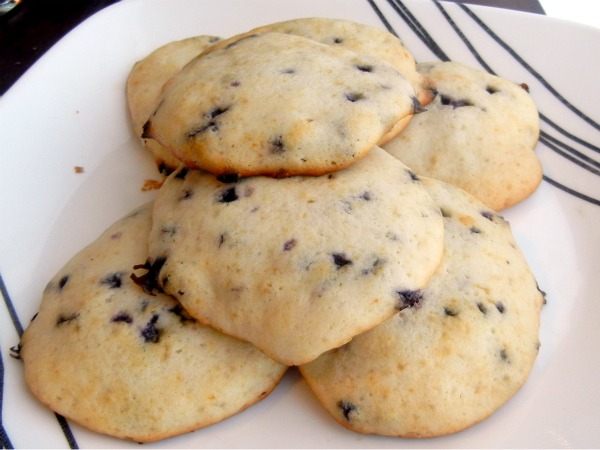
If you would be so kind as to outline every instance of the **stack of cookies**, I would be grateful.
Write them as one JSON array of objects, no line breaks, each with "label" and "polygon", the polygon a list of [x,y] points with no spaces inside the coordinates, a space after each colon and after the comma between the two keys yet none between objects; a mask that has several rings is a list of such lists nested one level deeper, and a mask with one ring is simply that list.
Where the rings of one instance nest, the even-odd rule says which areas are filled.
[{"label": "stack of cookies", "polygon": [[167,438],[220,421],[268,396],[290,366],[296,366],[320,402],[343,425],[357,432],[409,437],[432,437],[457,432],[486,418],[508,400],[526,380],[538,351],[539,312],[544,299],[508,225],[496,211],[526,198],[538,185],[542,172],[532,149],[537,139],[537,111],[523,87],[456,63],[418,64],[399,39],[381,29],[347,21],[311,18],[267,25],[227,39],[201,36],[166,44],[135,65],[127,81],[127,99],[134,129],[166,177],[154,200],[120,220],[61,269],[45,288],[39,313],[20,342],[26,380],[35,396],[50,408],[98,432],[141,442]]}]

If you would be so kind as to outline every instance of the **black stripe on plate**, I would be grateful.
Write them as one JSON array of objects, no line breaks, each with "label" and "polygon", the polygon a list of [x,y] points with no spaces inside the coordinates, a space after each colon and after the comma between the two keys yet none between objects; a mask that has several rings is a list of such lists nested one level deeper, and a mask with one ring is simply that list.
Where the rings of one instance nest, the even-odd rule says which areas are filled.
[{"label": "black stripe on plate", "polygon": [[374,0],[367,0],[369,4],[389,32],[397,37],[398,37],[397,33],[396,32],[391,25],[385,16],[382,12],[377,5]]},{"label": "black stripe on plate", "polygon": [[600,175],[600,163],[580,152],[554,137],[541,130],[540,134],[539,141],[545,145],[548,148],[582,168],[596,175]]},{"label": "black stripe on plate", "polygon": [[3,424],[3,403],[4,381],[4,366],[1,351],[0,354],[0,442],[1,448],[6,449],[12,449],[14,448],[10,439],[7,433]]},{"label": "black stripe on plate", "polygon": [[[586,122],[597,125],[592,119],[576,108],[561,95],[536,71],[495,33],[464,4],[457,5],[502,47],[528,71],[560,101]],[[445,53],[426,30],[424,27],[400,0],[387,0],[399,16],[407,23],[410,28],[441,60],[446,61],[450,60]],[[577,150],[542,131],[540,135],[540,142],[557,153],[586,170],[598,175],[598,171],[594,168],[598,163]],[[438,0],[432,0],[435,6],[472,54],[486,71],[492,74],[497,75],[450,16]],[[545,121],[554,128],[570,139],[593,150],[598,152],[598,147],[575,136],[560,127],[540,113],[540,119]],[[544,179],[554,186],[579,198],[597,205],[600,201],[565,186],[545,176]]]},{"label": "black stripe on plate", "polygon": [[19,319],[13,304],[10,297],[2,276],[0,273],[0,291],[4,300],[7,309],[11,318],[14,327],[17,332],[18,336],[21,337],[23,333],[23,327]]},{"label": "black stripe on plate", "polygon": [[[17,314],[5,283],[1,274],[0,275],[0,291],[7,309],[11,318],[12,322],[19,337],[22,337],[24,330]],[[0,441],[4,447],[2,448],[13,448],[2,423],[2,411],[4,368],[0,355],[0,369],[1,373],[0,384]],[[56,413],[55,414],[56,418],[68,444],[71,449],[79,449],[77,442],[67,421],[64,417]]]},{"label": "black stripe on plate", "polygon": [[[598,130],[600,130],[600,124],[595,121],[572,104],[564,97],[552,86],[547,82],[543,76],[532,67],[511,47],[504,41],[492,30],[469,8],[465,5],[459,3],[458,6],[474,21],[492,38],[502,47],[525,68],[559,100],[559,101],[583,120]],[[437,4],[439,4],[438,0],[432,0]]]},{"label": "black stripe on plate", "polygon": [[591,197],[574,190],[556,181],[545,175],[543,175],[543,179],[550,184],[563,191],[585,201],[600,207],[600,200]]},{"label": "black stripe on plate", "polygon": [[390,5],[394,10],[406,23],[411,29],[425,44],[441,61],[449,61],[449,58],[443,50],[439,46],[427,31],[415,17],[401,0],[387,0]]}]

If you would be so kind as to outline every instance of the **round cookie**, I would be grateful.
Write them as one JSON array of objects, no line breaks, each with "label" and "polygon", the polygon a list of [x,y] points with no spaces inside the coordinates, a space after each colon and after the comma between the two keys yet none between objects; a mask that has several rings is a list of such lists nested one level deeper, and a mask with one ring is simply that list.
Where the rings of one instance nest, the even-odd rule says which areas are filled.
[{"label": "round cookie", "polygon": [[[126,95],[128,108],[135,134],[138,137],[142,136],[144,124],[157,107],[163,85],[176,74],[191,60],[220,39],[217,37],[204,35],[171,42],[155,50],[141,60],[135,63],[127,79],[126,86]],[[182,163],[175,156],[156,141],[143,138],[143,144],[152,154],[161,173],[168,174],[177,168]]]},{"label": "round cookie", "polygon": [[473,196],[441,181],[423,178],[423,184],[441,208],[445,224],[445,248],[442,262],[426,287],[412,299],[412,304],[379,326],[355,338],[345,346],[328,352],[309,364],[300,367],[303,376],[326,409],[339,423],[357,432],[408,437],[435,437],[460,431],[488,417],[511,397],[526,380],[538,353],[539,313],[544,300],[528,265],[513,237],[508,223]]},{"label": "round cookie", "polygon": [[154,225],[150,235],[149,272],[161,288],[176,297],[195,318],[228,334],[253,343],[274,359],[288,365],[306,363],[325,351],[343,344],[357,334],[377,325],[403,307],[406,298],[423,287],[439,263],[442,254],[443,226],[439,210],[411,171],[380,148],[376,148],[363,159],[344,170],[318,177],[252,177],[235,180],[219,179],[204,172],[183,169],[171,175],[158,193],[154,211]]},{"label": "round cookie", "polygon": [[173,299],[163,294],[149,295],[130,279],[133,266],[147,258],[147,240],[151,225],[151,205],[146,205],[113,225],[96,240],[71,259],[48,284],[44,292],[39,312],[23,334],[20,355],[24,363],[25,379],[33,394],[44,404],[56,412],[97,432],[139,442],[155,441],[204,427],[237,413],[263,398],[276,386],[286,370],[285,366],[276,363],[255,347],[199,324]]},{"label": "round cookie", "polygon": [[457,62],[436,62],[418,65],[418,70],[430,78],[438,90],[438,95],[423,113],[416,115],[401,133],[383,147],[419,174],[442,180],[457,186],[476,196],[492,209],[500,210],[517,203],[535,191],[542,179],[542,167],[534,151],[539,136],[539,117],[535,104],[523,86]]},{"label": "round cookie", "polygon": [[[398,37],[383,29],[353,21],[318,17],[307,17],[269,24],[251,30],[247,34],[270,32],[290,34],[301,36],[329,45],[344,47],[359,53],[376,57],[394,66],[415,88],[417,98],[423,107],[433,99],[431,90],[432,86],[427,77],[417,71],[414,57]],[[207,50],[208,52],[227,44],[228,39]]]},{"label": "round cookie", "polygon": [[318,175],[339,170],[355,162],[366,154],[403,118],[413,113],[415,92],[411,84],[390,65],[376,58],[358,54],[350,50],[322,44],[304,37],[277,33],[266,33],[246,36],[225,46],[196,58],[166,84],[160,104],[144,128],[144,137],[155,139],[171,151],[190,168],[200,168],[217,175],[223,174],[287,176],[294,175]]}]

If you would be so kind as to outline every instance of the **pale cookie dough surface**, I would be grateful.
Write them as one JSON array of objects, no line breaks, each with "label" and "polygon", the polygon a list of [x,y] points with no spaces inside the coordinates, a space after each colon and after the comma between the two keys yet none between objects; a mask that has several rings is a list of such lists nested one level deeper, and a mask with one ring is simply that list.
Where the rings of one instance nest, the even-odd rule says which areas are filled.
[{"label": "pale cookie dough surface", "polygon": [[226,333],[254,343],[273,359],[291,365],[308,362],[325,351],[343,344],[355,335],[377,325],[400,309],[411,293],[423,287],[439,263],[442,254],[443,226],[440,212],[418,180],[405,166],[377,147],[363,159],[345,170],[319,177],[292,177],[286,178],[252,177],[225,184],[207,173],[183,169],[171,175],[159,191],[154,212],[154,225],[150,237],[150,268],[160,287],[175,296],[195,318]]},{"label": "pale cookie dough surface", "polygon": [[140,442],[154,441],[190,431],[215,423],[244,409],[263,398],[277,385],[286,368],[274,362],[252,345],[222,334],[193,320],[177,302],[164,294],[148,295],[130,279],[132,267],[147,258],[147,240],[151,225],[151,205],[146,205],[113,225],[95,241],[71,259],[48,284],[44,292],[39,312],[24,333],[20,355],[24,363],[25,379],[33,394],[45,405],[67,418],[98,432]]},{"label": "pale cookie dough surface", "polygon": [[266,33],[247,36],[193,60],[165,86],[160,104],[146,125],[144,136],[155,139],[171,151],[190,168],[199,168],[215,174],[264,175],[284,176],[293,175],[318,175],[342,169],[362,158],[402,119],[413,114],[415,92],[411,84],[392,66],[376,58],[358,54],[348,49],[322,44],[304,37],[277,33]]},{"label": "pale cookie dough surface", "polygon": [[426,77],[417,71],[414,57],[399,38],[391,33],[381,28],[352,21],[318,17],[307,17],[269,24],[251,30],[247,34],[270,32],[290,34],[301,36],[329,45],[344,47],[359,53],[376,57],[387,62],[396,68],[414,87],[421,105],[429,103],[433,98],[430,90],[431,86]]},{"label": "pale cookie dough surface", "polygon": [[[126,87],[127,105],[136,137],[141,138],[144,125],[158,105],[163,85],[174,76],[191,60],[220,39],[218,37],[202,35],[177,41],[170,42],[158,48],[139,61],[135,63],[127,79]],[[176,157],[157,142],[149,139],[142,139],[143,144],[152,154],[160,171],[167,174],[177,168],[182,163]]]},{"label": "pale cookie dough surface", "polygon": [[445,227],[445,249],[441,264],[421,294],[413,297],[413,305],[403,310],[381,325],[355,338],[347,345],[327,353],[299,369],[323,405],[339,423],[357,432],[409,437],[434,437],[460,431],[486,418],[510,399],[526,380],[538,353],[540,310],[544,300],[530,269],[513,237],[508,223],[499,215],[465,192],[439,181],[423,178],[422,182],[443,211]]},{"label": "pale cookie dough surface", "polygon": [[418,174],[442,180],[457,186],[476,196],[492,209],[501,210],[519,202],[535,191],[542,179],[542,167],[534,151],[539,135],[539,115],[532,98],[522,86],[460,63],[450,62],[438,62],[417,65],[418,69],[432,80],[438,91],[438,96],[426,107],[427,111],[415,116],[404,130],[383,148],[414,170]]}]

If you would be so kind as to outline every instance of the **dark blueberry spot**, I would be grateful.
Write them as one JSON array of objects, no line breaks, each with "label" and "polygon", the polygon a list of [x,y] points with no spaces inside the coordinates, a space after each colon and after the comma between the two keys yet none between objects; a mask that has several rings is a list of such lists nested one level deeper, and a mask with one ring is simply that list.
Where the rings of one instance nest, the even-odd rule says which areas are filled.
[{"label": "dark blueberry spot", "polygon": [[160,162],[157,167],[159,173],[163,175],[167,176],[171,175],[174,171],[174,169],[170,167],[164,162]]},{"label": "dark blueberry spot", "polygon": [[240,82],[240,81],[235,80],[237,81],[232,81],[230,84],[231,87],[239,87],[241,83]]},{"label": "dark blueberry spot", "polygon": [[345,98],[351,102],[356,102],[360,100],[364,99],[364,95],[361,93],[355,92],[345,93]]},{"label": "dark blueberry spot", "polygon": [[480,234],[481,232],[481,230],[477,227],[474,226],[470,228],[470,232],[473,234]]},{"label": "dark blueberry spot", "polygon": [[441,103],[442,105],[451,106],[454,108],[456,108],[468,106],[473,106],[472,103],[466,100],[460,100],[452,99],[451,97],[442,94],[440,97]]},{"label": "dark blueberry spot", "polygon": [[158,276],[163,266],[166,261],[166,257],[158,257],[153,263],[148,260],[143,264],[133,266],[134,270],[141,269],[147,270],[146,274],[139,276],[132,273],[130,277],[134,282],[142,288],[144,292],[150,295],[154,295],[155,291],[162,292],[162,290],[158,285]]},{"label": "dark blueberry spot", "polygon": [[22,344],[20,343],[15,346],[11,347],[10,348],[10,357],[11,357],[18,360],[22,359],[20,354],[22,349]]},{"label": "dark blueberry spot", "polygon": [[349,402],[342,400],[340,400],[337,405],[342,411],[342,412],[344,416],[347,421],[350,421],[350,413],[351,413],[356,410],[356,406],[353,404]]},{"label": "dark blueberry spot", "polygon": [[493,221],[494,215],[494,213],[490,211],[481,211],[480,214],[485,218],[491,221]]},{"label": "dark blueberry spot", "polygon": [[420,178],[411,170],[407,169],[407,172],[410,177],[412,181],[420,181]]},{"label": "dark blueberry spot", "polygon": [[400,301],[400,304],[398,308],[401,311],[406,308],[411,307],[419,308],[423,299],[423,294],[421,290],[403,290],[396,292]]},{"label": "dark blueberry spot", "polygon": [[369,191],[365,191],[358,197],[366,201],[368,201],[372,200],[372,197],[370,192]]},{"label": "dark blueberry spot", "polygon": [[352,261],[345,256],[344,254],[340,253],[333,253],[332,256],[334,264],[336,265],[338,269],[347,265],[351,265]]},{"label": "dark blueberry spot", "polygon": [[229,203],[237,200],[238,198],[235,187],[231,187],[220,192],[219,197],[218,195],[217,201],[220,203]]},{"label": "dark blueberry spot", "polygon": [[226,239],[226,235],[227,234],[223,233],[219,236],[218,247],[219,249],[224,243]]},{"label": "dark blueberry spot", "polygon": [[543,298],[543,304],[545,304],[547,303],[546,296],[547,296],[546,292],[542,290],[536,280],[536,287],[538,291],[539,291]]},{"label": "dark blueberry spot", "polygon": [[161,229],[161,233],[172,237],[177,234],[177,227],[175,226],[164,225]]},{"label": "dark blueberry spot", "polygon": [[414,114],[418,114],[426,111],[426,108],[423,107],[420,102],[416,96],[412,96],[414,97],[411,97],[412,103],[413,112]]},{"label": "dark blueberry spot", "polygon": [[448,316],[452,317],[456,317],[458,314],[458,312],[448,307],[444,307],[444,313]]},{"label": "dark blueberry spot", "polygon": [[102,279],[100,281],[101,284],[106,285],[111,289],[121,288],[122,284],[122,277],[123,273],[116,272],[118,273],[112,273],[106,276]]},{"label": "dark blueberry spot", "polygon": [[290,239],[284,243],[283,248],[284,251],[288,251],[292,249],[296,246],[297,242],[296,239]]},{"label": "dark blueberry spot", "polygon": [[143,126],[141,136],[139,136],[143,139],[152,139],[152,136],[150,132],[151,126],[151,120],[149,120],[145,122]]},{"label": "dark blueberry spot", "polygon": [[385,264],[385,260],[378,258],[375,259],[375,260],[369,268],[365,269],[364,269],[360,272],[364,275],[367,275],[375,273],[379,267],[383,266]]},{"label": "dark blueberry spot", "polygon": [[220,108],[222,107],[217,107],[210,111],[210,117],[213,118],[214,118],[226,112],[229,108],[230,107],[226,107]]},{"label": "dark blueberry spot", "polygon": [[223,114],[228,111],[229,107],[216,107],[211,110],[207,113],[203,115],[207,120],[196,128],[187,133],[188,138],[192,138],[201,133],[207,130],[215,132],[219,130],[219,127],[215,119],[219,116]]},{"label": "dark blueberry spot", "polygon": [[373,71],[373,67],[372,65],[364,64],[357,64],[355,67],[360,71],[369,73]]},{"label": "dark blueberry spot", "polygon": [[58,288],[62,290],[69,280],[69,275],[65,275],[59,280],[58,287]]},{"label": "dark blueberry spot", "polygon": [[183,180],[184,179],[185,179],[190,169],[183,167],[176,173],[175,178]]},{"label": "dark blueberry spot", "polygon": [[129,324],[133,323],[133,319],[131,315],[123,311],[124,312],[119,312],[119,313],[112,317],[111,322],[118,323],[123,322]]},{"label": "dark blueberry spot", "polygon": [[272,154],[280,154],[285,152],[286,150],[283,139],[281,135],[279,135],[269,141],[270,146]]},{"label": "dark blueberry spot", "polygon": [[176,305],[174,306],[168,310],[168,312],[173,314],[178,317],[179,317],[181,323],[188,322],[195,322],[195,319],[189,315],[187,311],[180,305]]},{"label": "dark blueberry spot", "polygon": [[497,309],[500,313],[504,313],[505,311],[505,307],[501,301],[499,301],[496,303],[496,307]]},{"label": "dark blueberry spot", "polygon": [[147,299],[142,299],[139,304],[139,311],[143,313],[144,312],[145,312],[150,303],[151,302]]},{"label": "dark blueberry spot", "polygon": [[163,289],[166,287],[169,281],[169,276],[167,275],[161,279],[161,285]]},{"label": "dark blueberry spot", "polygon": [[72,314],[67,316],[60,314],[56,321],[56,325],[57,327],[62,325],[66,323],[69,323],[75,320],[79,317],[79,313],[74,313]]},{"label": "dark blueberry spot", "polygon": [[487,314],[487,308],[483,303],[479,302],[478,301],[477,306],[481,313],[486,314]]},{"label": "dark blueberry spot", "polygon": [[500,352],[500,358],[504,361],[508,363],[510,363],[506,349],[502,349]]},{"label": "dark blueberry spot", "polygon": [[189,189],[186,189],[181,197],[181,201],[182,200],[190,199],[193,195],[193,191]]},{"label": "dark blueberry spot", "polygon": [[140,333],[146,343],[158,343],[160,339],[161,331],[156,325],[159,315],[155,313],[145,327],[141,329]]},{"label": "dark blueberry spot", "polygon": [[343,42],[343,39],[339,37],[334,37],[333,39],[333,43],[335,44],[339,44]]},{"label": "dark blueberry spot", "polygon": [[296,69],[292,68],[285,68],[281,70],[282,75],[283,74],[292,74],[296,73]]},{"label": "dark blueberry spot", "polygon": [[215,178],[222,183],[227,184],[236,183],[239,179],[239,175],[235,173],[227,173],[216,176],[218,177]]},{"label": "dark blueberry spot", "polygon": [[487,86],[489,87],[486,87],[486,92],[488,92],[490,94],[494,94],[500,91],[496,88],[491,86]]}]

